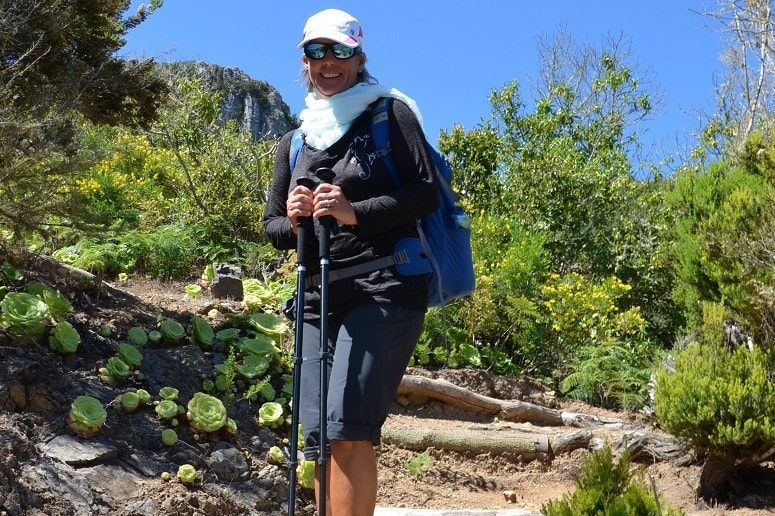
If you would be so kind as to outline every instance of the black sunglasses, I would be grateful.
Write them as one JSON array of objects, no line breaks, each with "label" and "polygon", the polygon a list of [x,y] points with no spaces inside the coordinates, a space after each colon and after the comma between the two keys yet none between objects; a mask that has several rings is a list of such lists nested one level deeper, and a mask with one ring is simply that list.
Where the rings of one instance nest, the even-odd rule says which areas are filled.
[{"label": "black sunglasses", "polygon": [[349,47],[340,43],[331,43],[327,44],[321,43],[313,43],[311,42],[304,45],[303,49],[304,53],[309,59],[316,60],[320,60],[324,58],[327,51],[330,50],[335,58],[340,59],[349,59],[358,53],[361,47]]}]

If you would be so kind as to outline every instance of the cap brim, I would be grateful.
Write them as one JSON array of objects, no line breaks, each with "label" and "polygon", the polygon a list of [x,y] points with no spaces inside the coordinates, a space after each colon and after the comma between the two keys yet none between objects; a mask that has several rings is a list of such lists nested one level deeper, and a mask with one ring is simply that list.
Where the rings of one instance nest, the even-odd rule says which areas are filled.
[{"label": "cap brim", "polygon": [[355,39],[351,37],[335,31],[312,31],[304,35],[304,39],[298,44],[297,48],[301,48],[308,42],[317,39],[328,39],[340,43],[349,47],[354,48],[359,46],[359,42]]}]

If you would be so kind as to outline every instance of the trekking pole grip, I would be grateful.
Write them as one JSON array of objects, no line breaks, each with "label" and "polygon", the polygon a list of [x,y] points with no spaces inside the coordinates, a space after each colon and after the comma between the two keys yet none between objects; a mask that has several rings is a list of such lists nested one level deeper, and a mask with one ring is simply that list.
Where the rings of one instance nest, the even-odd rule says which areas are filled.
[{"label": "trekking pole grip", "polygon": [[[321,257],[328,254],[329,248],[329,242],[330,236],[336,228],[336,219],[332,216],[324,216],[319,219],[320,224],[326,231],[322,231],[318,234],[319,244],[319,256]],[[335,174],[331,168],[325,167],[321,167],[316,170],[315,174],[321,183],[332,183],[335,176]]]},{"label": "trekking pole grip", "polygon": [[[297,219],[297,264],[302,265],[307,265],[306,250],[313,225],[312,216],[307,217],[301,217]],[[315,187],[315,182],[311,179],[306,177],[301,177],[296,180],[296,185],[303,186],[313,191]]]}]

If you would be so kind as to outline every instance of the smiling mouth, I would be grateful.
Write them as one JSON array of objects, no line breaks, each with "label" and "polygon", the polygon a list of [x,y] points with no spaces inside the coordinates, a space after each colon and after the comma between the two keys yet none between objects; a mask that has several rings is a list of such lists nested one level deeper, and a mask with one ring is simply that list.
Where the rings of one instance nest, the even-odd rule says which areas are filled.
[{"label": "smiling mouth", "polygon": [[341,73],[323,73],[320,75],[324,78],[329,79],[337,78],[341,76]]}]

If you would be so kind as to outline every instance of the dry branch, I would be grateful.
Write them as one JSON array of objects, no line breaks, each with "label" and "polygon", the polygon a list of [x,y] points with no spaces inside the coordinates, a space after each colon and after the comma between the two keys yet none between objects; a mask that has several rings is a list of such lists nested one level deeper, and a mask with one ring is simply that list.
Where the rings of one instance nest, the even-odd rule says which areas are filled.
[{"label": "dry branch", "polygon": [[505,421],[526,422],[547,426],[574,426],[578,427],[608,425],[625,425],[622,420],[572,413],[562,412],[531,403],[514,400],[501,400],[478,394],[442,379],[434,379],[413,375],[404,375],[398,390],[398,396],[410,402],[422,402],[433,399],[474,414],[484,414],[496,416]]},{"label": "dry branch", "polygon": [[510,421],[529,422],[544,425],[562,425],[561,412],[534,404],[518,401],[505,401],[478,394],[442,379],[432,379],[414,375],[404,375],[398,390],[398,395],[415,401],[420,400],[434,399],[454,407],[462,409],[470,413],[496,415],[502,419]]}]

